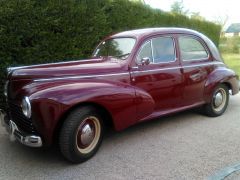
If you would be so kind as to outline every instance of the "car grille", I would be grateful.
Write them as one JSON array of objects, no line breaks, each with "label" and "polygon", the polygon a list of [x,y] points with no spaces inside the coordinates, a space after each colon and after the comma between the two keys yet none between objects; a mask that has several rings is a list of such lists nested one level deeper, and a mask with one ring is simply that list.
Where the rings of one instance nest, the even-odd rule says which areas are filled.
[{"label": "car grille", "polygon": [[27,133],[34,133],[35,131],[35,129],[32,123],[31,119],[29,119],[24,115],[20,106],[15,104],[14,103],[10,101],[9,103],[8,101],[9,108],[9,112],[12,122],[13,120],[20,129],[21,130]]}]

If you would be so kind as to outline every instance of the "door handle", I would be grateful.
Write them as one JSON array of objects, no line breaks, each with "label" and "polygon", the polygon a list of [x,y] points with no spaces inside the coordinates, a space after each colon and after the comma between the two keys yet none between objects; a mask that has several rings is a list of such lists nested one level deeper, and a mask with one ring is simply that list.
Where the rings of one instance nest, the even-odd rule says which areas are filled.
[{"label": "door handle", "polygon": [[201,76],[198,72],[197,74],[190,75],[190,79],[192,79],[194,81],[198,80],[202,77]]}]

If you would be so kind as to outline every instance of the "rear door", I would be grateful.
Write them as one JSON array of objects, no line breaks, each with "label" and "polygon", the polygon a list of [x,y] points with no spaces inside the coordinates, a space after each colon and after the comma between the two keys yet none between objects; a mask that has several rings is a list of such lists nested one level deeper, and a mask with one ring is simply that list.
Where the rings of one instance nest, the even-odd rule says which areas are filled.
[{"label": "rear door", "polygon": [[180,54],[180,58],[182,66],[184,85],[184,91],[183,96],[185,105],[192,105],[196,103],[203,103],[204,86],[207,79],[208,75],[212,70],[213,68],[212,63],[212,59],[209,51],[204,41],[197,37],[189,35],[179,35],[178,40]]}]

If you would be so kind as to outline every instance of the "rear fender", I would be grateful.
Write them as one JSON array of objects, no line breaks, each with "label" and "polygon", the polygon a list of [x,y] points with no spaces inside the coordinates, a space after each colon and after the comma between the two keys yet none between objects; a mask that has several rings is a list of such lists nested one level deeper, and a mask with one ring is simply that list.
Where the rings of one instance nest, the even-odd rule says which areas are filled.
[{"label": "rear fender", "polygon": [[205,84],[204,97],[205,102],[209,103],[211,101],[212,95],[212,94],[214,90],[219,84],[224,83],[228,85],[231,89],[233,94],[235,94],[239,91],[238,88],[238,83],[237,76],[234,71],[225,67],[217,67],[213,72],[209,74],[208,78]]}]

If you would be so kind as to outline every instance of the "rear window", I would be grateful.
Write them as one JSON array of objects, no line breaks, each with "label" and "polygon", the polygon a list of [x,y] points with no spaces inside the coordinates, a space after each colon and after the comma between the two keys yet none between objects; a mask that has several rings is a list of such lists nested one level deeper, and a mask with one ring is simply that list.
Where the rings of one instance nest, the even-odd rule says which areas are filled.
[{"label": "rear window", "polygon": [[188,37],[184,36],[179,38],[179,44],[181,55],[181,59],[186,61],[193,60],[200,60],[208,58],[208,54],[207,52],[201,43],[196,39],[192,37]]}]

